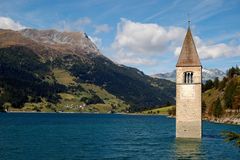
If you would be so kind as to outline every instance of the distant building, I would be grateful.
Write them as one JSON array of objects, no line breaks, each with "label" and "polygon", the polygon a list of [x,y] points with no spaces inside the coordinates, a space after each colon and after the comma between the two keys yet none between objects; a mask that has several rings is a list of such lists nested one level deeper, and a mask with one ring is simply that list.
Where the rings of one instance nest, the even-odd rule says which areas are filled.
[{"label": "distant building", "polygon": [[187,33],[185,38],[179,58],[176,67],[176,137],[185,138],[202,138],[202,116],[201,105],[202,97],[201,93],[202,83],[202,68],[197,51],[195,46],[190,27],[188,27]]}]

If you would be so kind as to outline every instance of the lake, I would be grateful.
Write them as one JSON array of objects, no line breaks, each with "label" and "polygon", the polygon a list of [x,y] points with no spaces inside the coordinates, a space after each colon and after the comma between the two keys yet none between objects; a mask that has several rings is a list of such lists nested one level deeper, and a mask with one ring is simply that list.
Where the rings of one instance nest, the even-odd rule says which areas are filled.
[{"label": "lake", "polygon": [[160,159],[232,159],[239,159],[240,155],[240,149],[235,146],[231,143],[226,143],[220,135],[221,131],[227,130],[231,131],[240,132],[240,126],[232,125],[217,124],[206,122],[203,123],[203,137],[202,141],[190,140],[183,140],[175,139],[175,119],[169,118],[162,116],[121,115],[115,114],[67,114],[63,113],[59,114],[55,113],[0,113],[0,160],[35,160],[39,159],[44,160],[67,160],[90,159],[135,159],[139,160]]}]

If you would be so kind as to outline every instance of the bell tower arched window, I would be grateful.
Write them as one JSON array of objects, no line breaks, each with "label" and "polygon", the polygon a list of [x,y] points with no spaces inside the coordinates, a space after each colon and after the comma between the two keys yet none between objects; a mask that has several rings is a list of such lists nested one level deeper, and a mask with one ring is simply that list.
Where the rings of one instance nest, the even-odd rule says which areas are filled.
[{"label": "bell tower arched window", "polygon": [[184,72],[184,83],[189,84],[193,83],[193,72],[191,72],[187,71],[189,72]]}]

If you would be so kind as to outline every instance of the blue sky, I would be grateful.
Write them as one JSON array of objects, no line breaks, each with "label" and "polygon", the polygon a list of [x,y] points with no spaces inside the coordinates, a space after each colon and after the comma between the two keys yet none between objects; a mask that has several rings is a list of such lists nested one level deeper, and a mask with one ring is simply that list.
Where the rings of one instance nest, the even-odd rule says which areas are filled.
[{"label": "blue sky", "polygon": [[83,31],[87,33],[98,46],[104,55],[108,57],[117,63],[138,68],[148,74],[171,71],[175,69],[175,65],[181,48],[182,43],[187,27],[188,13],[191,20],[191,27],[203,67],[208,68],[217,68],[224,70],[232,66],[240,65],[240,0],[140,0],[122,0],[120,1],[114,0],[26,0],[0,0],[0,28],[10,28],[16,30],[26,27],[30,28],[45,29],[53,29],[69,31]]}]

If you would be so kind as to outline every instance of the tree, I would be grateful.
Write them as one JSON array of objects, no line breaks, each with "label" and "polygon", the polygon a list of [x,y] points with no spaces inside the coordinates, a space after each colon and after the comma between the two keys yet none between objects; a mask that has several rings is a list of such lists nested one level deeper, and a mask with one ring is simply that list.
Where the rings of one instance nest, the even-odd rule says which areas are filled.
[{"label": "tree", "polygon": [[166,106],[171,106],[171,103],[168,101],[167,100]]},{"label": "tree", "polygon": [[227,80],[227,78],[225,76],[219,84],[218,90],[219,88],[219,90],[223,90],[225,87]]},{"label": "tree", "polygon": [[236,72],[236,69],[233,67],[231,68],[227,71],[227,76],[230,78],[232,78]]},{"label": "tree", "polygon": [[233,99],[236,88],[236,85],[232,79],[228,84],[225,90],[224,95],[224,100],[226,107],[232,109],[233,103]]},{"label": "tree", "polygon": [[0,112],[4,112],[4,109],[2,104],[0,104]]},{"label": "tree", "polygon": [[233,105],[233,109],[235,109],[238,113],[240,110],[240,95],[236,95],[235,97],[234,95]]},{"label": "tree", "polygon": [[215,86],[214,85],[212,80],[207,80],[205,84],[204,86],[203,84],[203,92],[207,90],[211,89]]},{"label": "tree", "polygon": [[205,101],[203,99],[202,104],[202,113],[203,115],[206,111],[207,106],[206,105]]},{"label": "tree", "polygon": [[215,101],[214,106],[213,114],[214,116],[219,118],[219,116],[220,118],[223,113],[223,111],[220,99],[219,100],[219,96],[218,99]]},{"label": "tree", "polygon": [[214,82],[214,87],[217,89],[219,86],[219,80],[217,76],[216,79],[215,77],[213,84]]},{"label": "tree", "polygon": [[3,107],[4,111],[8,111],[8,109],[12,106],[11,103],[7,102],[5,103],[4,103],[2,107]]},{"label": "tree", "polygon": [[171,109],[168,109],[168,115],[171,116],[176,116],[176,107],[171,107]]},{"label": "tree", "polygon": [[230,78],[232,78],[236,75],[240,75],[240,70],[238,66],[237,65],[234,69],[234,67],[230,68],[227,72],[227,76]]},{"label": "tree", "polygon": [[239,69],[238,65],[236,65],[236,74],[239,75],[240,75],[240,67]]}]

